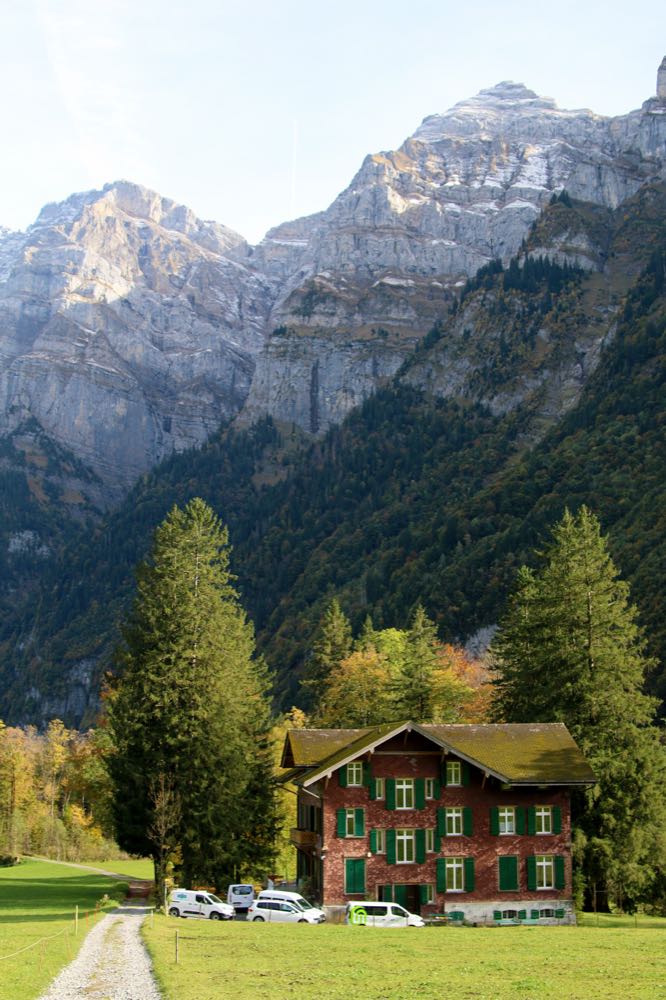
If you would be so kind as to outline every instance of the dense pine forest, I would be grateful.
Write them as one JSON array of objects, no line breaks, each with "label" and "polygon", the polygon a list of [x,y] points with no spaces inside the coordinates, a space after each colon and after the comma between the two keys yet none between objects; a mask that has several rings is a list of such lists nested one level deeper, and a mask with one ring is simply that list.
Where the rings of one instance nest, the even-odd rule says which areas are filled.
[{"label": "dense pine forest", "polygon": [[[356,632],[369,613],[376,628],[406,627],[421,603],[445,642],[459,642],[499,619],[519,565],[530,560],[564,510],[586,504],[598,517],[647,630],[651,653],[666,664],[666,637],[660,603],[666,576],[664,405],[666,334],[664,190],[657,186],[614,215],[561,199],[545,213],[528,240],[521,257],[504,269],[498,261],[469,282],[458,301],[442,303],[442,318],[394,380],[318,442],[306,441],[295,429],[264,420],[248,430],[222,428],[203,449],[178,455],[143,478],[118,510],[99,522],[84,521],[53,538],[57,557],[43,560],[39,577],[21,578],[15,562],[9,568],[16,585],[4,594],[0,643],[5,656],[2,717],[39,720],[44,706],[27,692],[33,686],[47,693],[55,705],[77,676],[94,691],[105,669],[133,590],[133,568],[147,551],[153,531],[173,505],[200,495],[229,526],[233,568],[242,602],[256,625],[259,645],[276,676],[276,702],[286,708],[295,700],[318,622],[332,597],[337,597]],[[617,280],[607,293],[617,324],[579,398],[564,414],[550,414],[534,393],[510,409],[490,406],[487,397],[534,377],[548,387],[547,365],[575,351],[601,308],[597,274],[545,257],[538,249],[555,233],[577,229],[592,236]],[[476,364],[475,383],[463,393],[442,397],[422,375],[450,345],[463,315],[475,316],[475,329],[463,327],[456,345]],[[86,694],[62,714],[69,724],[92,721],[96,700]],[[649,689],[666,699],[666,675],[659,665],[649,679]],[[543,328],[549,330],[545,362]]]}]

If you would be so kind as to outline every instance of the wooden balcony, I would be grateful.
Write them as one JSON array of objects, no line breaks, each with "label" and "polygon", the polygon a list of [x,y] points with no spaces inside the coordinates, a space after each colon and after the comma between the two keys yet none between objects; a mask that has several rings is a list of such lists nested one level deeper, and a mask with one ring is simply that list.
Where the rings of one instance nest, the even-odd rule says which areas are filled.
[{"label": "wooden balcony", "polygon": [[320,835],[313,831],[304,830],[297,828],[291,828],[290,833],[290,840],[297,848],[306,849],[314,849],[318,847],[320,843]]}]

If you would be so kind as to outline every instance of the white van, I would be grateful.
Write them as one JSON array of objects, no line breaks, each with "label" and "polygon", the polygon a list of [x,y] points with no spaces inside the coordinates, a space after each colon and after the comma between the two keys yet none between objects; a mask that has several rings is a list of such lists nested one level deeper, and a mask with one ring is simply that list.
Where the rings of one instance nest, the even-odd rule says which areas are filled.
[{"label": "white van", "polygon": [[208,892],[179,889],[173,889],[169,898],[169,915],[177,917],[196,917],[217,920],[228,920],[233,918],[235,914],[234,908],[221,900],[213,894]]},{"label": "white van", "polygon": [[411,913],[398,904],[389,902],[364,901],[346,904],[345,923],[358,926],[393,927],[424,927],[425,923],[421,916]]},{"label": "white van", "polygon": [[236,911],[246,911],[255,899],[255,893],[253,885],[249,884],[234,884],[228,886],[227,897],[227,903],[233,906]]},{"label": "white van", "polygon": [[286,891],[273,889],[261,890],[256,900],[270,900],[290,903],[316,921],[322,922],[326,919],[324,911],[322,909],[315,907],[297,892]]}]

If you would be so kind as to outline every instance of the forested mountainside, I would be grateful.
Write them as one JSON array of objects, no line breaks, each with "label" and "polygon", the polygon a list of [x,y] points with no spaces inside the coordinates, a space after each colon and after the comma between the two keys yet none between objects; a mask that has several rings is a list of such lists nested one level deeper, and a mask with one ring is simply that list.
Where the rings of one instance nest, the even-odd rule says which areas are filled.
[{"label": "forested mountainside", "polygon": [[[558,198],[537,222],[519,256],[505,268],[498,261],[482,269],[453,302],[443,297],[439,319],[395,379],[315,444],[303,440],[297,428],[264,419],[248,431],[225,427],[201,449],[174,457],[140,480],[123,505],[96,528],[80,533],[56,560],[45,562],[39,586],[5,598],[0,636],[3,668],[0,716],[25,722],[60,715],[73,724],[93,718],[100,679],[131,595],[133,566],[147,550],[150,534],[172,504],[200,494],[230,526],[239,591],[258,629],[260,645],[277,676],[278,697],[287,705],[296,695],[298,677],[324,605],[335,593],[356,625],[370,612],[376,624],[404,626],[419,599],[437,622],[443,639],[462,639],[497,620],[515,571],[566,507],[591,506],[609,535],[613,556],[631,585],[654,651],[666,664],[666,637],[660,603],[666,577],[664,406],[666,355],[666,190],[651,184],[615,211]],[[662,667],[650,678],[653,689],[666,696]],[[553,261],[539,253],[545,245],[555,249]]]}]

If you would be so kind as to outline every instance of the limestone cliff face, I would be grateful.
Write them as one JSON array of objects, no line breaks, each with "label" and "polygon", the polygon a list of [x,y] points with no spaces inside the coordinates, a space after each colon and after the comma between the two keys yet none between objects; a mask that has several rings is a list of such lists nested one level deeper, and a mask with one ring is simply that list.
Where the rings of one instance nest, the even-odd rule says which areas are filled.
[{"label": "limestone cliff face", "polygon": [[7,436],[31,416],[58,442],[68,447],[105,481],[110,497],[121,495],[137,476],[173,450],[199,444],[222,422],[235,414],[246,398],[272,297],[269,282],[246,265],[247,248],[242,238],[224,227],[196,219],[190,211],[136,185],[120,183],[46,207],[26,234],[4,236],[3,281],[0,285],[0,435]]},{"label": "limestone cliff face", "polygon": [[[113,500],[141,473],[170,452],[201,443],[221,421],[238,415],[245,423],[265,413],[319,435],[398,370],[416,342],[443,314],[454,290],[488,260],[513,256],[553,193],[566,189],[571,196],[612,210],[648,182],[666,176],[666,121],[663,72],[660,68],[656,96],[628,115],[610,120],[587,110],[565,111],[519,84],[504,82],[425,120],[399,150],[368,156],[354,179],[326,211],[276,227],[255,249],[225,227],[196,219],[187,209],[126,181],[47,207],[26,234],[0,233],[0,436],[12,434],[29,416],[99,476]],[[603,252],[583,233],[560,233],[539,250],[599,271],[605,267]]]}]

